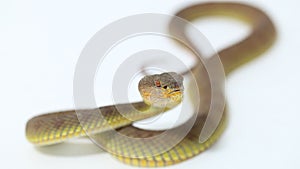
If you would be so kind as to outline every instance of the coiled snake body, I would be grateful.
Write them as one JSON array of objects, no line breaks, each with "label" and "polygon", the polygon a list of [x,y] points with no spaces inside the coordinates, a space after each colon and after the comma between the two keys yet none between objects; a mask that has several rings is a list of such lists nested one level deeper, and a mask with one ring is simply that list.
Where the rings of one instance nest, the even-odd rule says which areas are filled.
[{"label": "coiled snake body", "polygon": [[[182,93],[183,89],[181,76],[175,73],[166,73],[158,75],[147,76],[140,81],[139,88],[141,94],[144,100],[143,102],[124,104],[116,106],[108,106],[99,108],[103,117],[101,118],[95,114],[95,110],[82,110],[81,118],[87,126],[82,126],[79,122],[75,111],[68,111],[53,113],[37,116],[29,120],[26,126],[26,135],[28,140],[35,145],[48,145],[58,143],[70,138],[90,134],[94,135],[100,138],[106,148],[118,153],[112,155],[124,163],[139,166],[151,167],[172,165],[186,160],[197,155],[212,145],[219,137],[222,133],[225,127],[227,117],[225,111],[217,128],[209,139],[203,143],[199,143],[199,134],[204,124],[210,103],[210,91],[208,75],[201,63],[197,63],[195,67],[192,69],[200,85],[198,90],[201,96],[201,106],[195,122],[188,134],[174,147],[162,153],[157,151],[167,143],[153,142],[155,146],[149,147],[145,145],[133,146],[125,141],[115,140],[113,135],[109,129],[114,128],[120,133],[128,137],[141,138],[146,138],[161,134],[164,131],[151,131],[135,128],[131,124],[135,121],[147,118],[158,114],[179,104],[182,98]],[[225,73],[227,75],[238,67],[258,56],[269,48],[275,40],[276,32],[273,24],[267,15],[259,9],[246,5],[234,3],[204,3],[190,6],[179,11],[176,15],[189,21],[207,16],[227,16],[239,19],[249,24],[252,28],[250,34],[241,41],[219,52],[218,53],[224,67]],[[142,153],[151,152],[156,155],[148,156]],[[121,115],[118,110],[123,110]],[[133,149],[140,146],[139,150]],[[125,118],[124,116],[131,118]]]}]

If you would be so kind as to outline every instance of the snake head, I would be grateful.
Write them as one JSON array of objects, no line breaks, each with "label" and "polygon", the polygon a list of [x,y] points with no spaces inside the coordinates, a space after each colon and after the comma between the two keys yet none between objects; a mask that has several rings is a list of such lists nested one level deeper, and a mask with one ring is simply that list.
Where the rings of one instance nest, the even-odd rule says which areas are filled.
[{"label": "snake head", "polygon": [[158,74],[145,76],[140,80],[138,88],[140,93],[143,98],[144,102],[149,105],[156,107],[165,108],[171,108],[177,105],[182,101],[184,88],[183,85],[183,77],[180,75],[174,72],[168,72],[166,73]]}]

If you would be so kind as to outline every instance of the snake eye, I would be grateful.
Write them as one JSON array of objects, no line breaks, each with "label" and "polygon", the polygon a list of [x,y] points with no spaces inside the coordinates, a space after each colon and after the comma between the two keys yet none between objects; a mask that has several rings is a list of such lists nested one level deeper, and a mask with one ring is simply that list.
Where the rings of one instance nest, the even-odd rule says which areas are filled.
[{"label": "snake eye", "polygon": [[167,86],[163,86],[164,89],[167,89],[169,87]]},{"label": "snake eye", "polygon": [[161,87],[161,85],[160,81],[155,81],[156,88],[157,87]]}]

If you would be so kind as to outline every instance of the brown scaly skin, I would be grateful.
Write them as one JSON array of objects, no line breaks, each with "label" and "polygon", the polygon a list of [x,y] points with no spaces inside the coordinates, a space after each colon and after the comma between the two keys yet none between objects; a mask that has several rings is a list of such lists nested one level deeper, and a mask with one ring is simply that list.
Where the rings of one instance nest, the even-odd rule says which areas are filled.
[{"label": "brown scaly skin", "polygon": [[[176,15],[190,21],[207,16],[226,16],[236,18],[250,25],[251,29],[251,33],[241,41],[222,50],[218,53],[223,64],[226,76],[238,67],[257,57],[269,48],[275,40],[276,36],[276,30],[270,18],[262,11],[254,7],[247,5],[235,3],[226,3],[218,2],[212,3],[196,4],[185,8],[178,12]],[[210,138],[205,143],[199,143],[199,134],[205,121],[211,100],[211,89],[209,80],[206,71],[201,63],[197,63],[192,70],[196,76],[198,83],[198,88],[201,98],[200,109],[195,124],[185,138],[174,147],[161,154],[150,156],[140,156],[141,150],[150,148],[141,146],[136,150],[132,150],[130,145],[135,144],[134,142],[129,143],[116,140],[111,131],[105,130],[105,132],[94,135],[107,143],[104,148],[112,149],[127,155],[122,156],[114,154],[115,157],[124,163],[136,166],[150,167],[165,166],[175,164],[186,160],[199,154],[212,145],[219,137],[225,128],[227,116],[225,110],[218,127]],[[37,145],[54,144],[65,140],[65,139],[86,134],[79,123],[76,115],[74,111],[68,111],[38,116],[33,118],[27,123],[26,134],[29,141]],[[113,106],[100,108],[104,114],[105,119],[109,121],[114,128],[119,128],[118,131],[125,136],[136,138],[146,138],[155,136],[160,134],[164,131],[152,131],[139,129],[130,125],[133,121],[127,119],[122,117]],[[153,109],[151,99],[157,100],[146,87],[144,89],[141,82],[140,90],[145,102],[134,103],[135,110],[130,108],[126,105],[122,105],[129,115],[131,119],[137,120],[142,119],[158,114],[166,109]],[[103,127],[103,119],[100,119],[91,111],[86,110],[86,119],[91,125],[87,128],[89,133],[94,130],[101,131]],[[164,146],[168,142],[153,142],[154,148],[149,151],[155,151]],[[174,97],[170,95],[165,95],[162,93],[170,93],[163,90],[158,94],[167,98],[167,103],[173,98],[181,99],[181,97]],[[171,27],[171,32],[180,33],[184,34],[183,28]],[[159,84],[154,81],[153,86],[157,92],[158,86],[163,86],[163,83]],[[217,56],[213,56],[209,59],[213,60]],[[184,127],[185,123],[177,128]],[[171,135],[169,139],[177,135]],[[131,158],[136,156],[141,158]],[[154,104],[156,107],[160,104]],[[144,112],[142,115],[139,111]],[[178,91],[177,87],[174,91]],[[169,105],[165,103],[161,105]],[[175,92],[179,94],[182,92]]]},{"label": "brown scaly skin", "polygon": [[[176,106],[181,102],[183,95],[183,85],[182,87],[183,76],[171,72],[169,73],[165,73],[158,75],[149,75],[140,80],[140,84],[139,88],[141,93],[148,102],[140,102],[107,106],[94,109],[77,110],[78,114],[73,110],[51,113],[40,115],[33,118],[28,121],[26,127],[26,135],[28,140],[32,143],[38,145],[49,145],[62,142],[69,138],[88,135],[96,133],[104,132],[113,128],[119,128],[131,124],[132,122],[151,117],[172,108]],[[164,86],[156,86],[155,83],[160,82]],[[78,117],[80,121],[79,123]]]}]

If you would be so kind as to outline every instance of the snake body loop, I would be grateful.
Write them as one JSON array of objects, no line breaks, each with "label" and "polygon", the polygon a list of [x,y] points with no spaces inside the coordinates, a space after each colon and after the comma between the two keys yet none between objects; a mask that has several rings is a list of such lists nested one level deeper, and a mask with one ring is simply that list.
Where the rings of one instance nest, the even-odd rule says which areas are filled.
[{"label": "snake body loop", "polygon": [[[29,120],[26,127],[26,135],[28,140],[35,145],[47,145],[59,143],[73,137],[82,136],[90,133],[104,141],[105,148],[112,149],[126,155],[122,156],[117,154],[112,155],[124,163],[136,166],[150,167],[165,166],[175,164],[186,160],[199,154],[209,147],[219,138],[226,126],[227,114],[224,109],[223,116],[217,128],[211,137],[203,143],[199,143],[199,134],[203,126],[207,116],[207,111],[210,104],[210,86],[208,76],[203,66],[198,62],[192,70],[196,76],[199,86],[198,90],[202,98],[200,103],[201,107],[198,114],[194,125],[186,137],[173,148],[163,153],[152,156],[147,156],[139,158],[132,158],[134,155],[138,157],[141,152],[132,150],[133,146],[124,142],[114,139],[114,137],[110,132],[110,127],[116,128],[118,132],[128,137],[145,138],[161,134],[164,131],[151,131],[139,129],[131,125],[135,121],[147,118],[158,114],[167,109],[150,106],[144,102],[133,103],[134,110],[129,104],[118,105],[118,109],[124,110],[121,115],[116,108],[116,106],[108,106],[99,108],[104,118],[98,118],[94,113],[99,109],[89,110],[81,110],[85,112],[81,118],[87,126],[81,126],[75,111],[68,111],[53,113],[37,116]],[[233,3],[216,3],[208,3],[192,5],[183,9],[175,15],[189,21],[208,16],[226,16],[235,18],[244,22],[251,26],[251,33],[241,41],[218,52],[218,54],[224,66],[225,74],[229,74],[238,67],[257,57],[269,48],[275,40],[276,34],[275,28],[271,20],[265,13],[258,9],[248,5]],[[150,150],[154,152],[168,143],[152,142],[157,146]],[[184,30],[174,27],[171,31],[184,32]],[[83,128],[89,129],[85,132]],[[124,117],[124,113],[129,119]],[[142,147],[145,149],[150,148]]]}]

